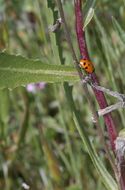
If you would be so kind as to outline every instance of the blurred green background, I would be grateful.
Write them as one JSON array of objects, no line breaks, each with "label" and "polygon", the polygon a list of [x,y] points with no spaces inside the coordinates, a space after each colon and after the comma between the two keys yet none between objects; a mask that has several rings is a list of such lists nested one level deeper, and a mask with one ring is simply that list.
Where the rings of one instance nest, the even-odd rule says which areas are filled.
[{"label": "blurred green background", "polygon": [[[0,190],[19,190],[23,189],[38,190],[90,190],[94,189],[99,190],[105,190],[106,188],[103,184],[103,177],[99,175],[93,164],[76,128],[76,124],[74,120],[74,116],[70,104],[70,99],[73,100],[78,114],[81,119],[82,127],[86,132],[87,135],[93,144],[101,160],[114,179],[114,174],[110,165],[106,158],[103,143],[100,142],[100,138],[96,129],[91,120],[91,112],[81,86],[80,82],[73,84],[43,84],[42,89],[37,88],[34,92],[29,92],[26,87],[18,87],[12,91],[5,89],[0,91]],[[58,10],[54,2],[50,0],[0,0],[0,50],[13,54],[19,54],[25,57],[44,60],[49,63],[72,65],[73,60],[66,40],[62,26],[56,33],[50,33],[48,27],[54,23],[59,16]],[[125,66],[124,62],[125,56],[125,0],[112,1],[106,0],[96,1],[88,0],[84,1],[83,12],[85,19],[90,7],[94,7],[94,15],[91,21],[86,28],[86,37],[88,49],[91,59],[95,65],[95,69],[102,86],[124,93],[125,82],[124,78],[125,74]],[[62,0],[66,19],[71,37],[78,59],[80,58],[75,31],[75,26],[74,7],[73,0]],[[115,122],[118,127],[118,131],[125,126],[124,110],[121,110],[113,112]],[[109,104],[114,103],[117,99],[106,96],[108,100]],[[98,107],[93,94],[90,89],[92,99],[97,111]],[[100,122],[103,132],[105,128],[102,117]],[[107,134],[104,133],[107,140]]]}]

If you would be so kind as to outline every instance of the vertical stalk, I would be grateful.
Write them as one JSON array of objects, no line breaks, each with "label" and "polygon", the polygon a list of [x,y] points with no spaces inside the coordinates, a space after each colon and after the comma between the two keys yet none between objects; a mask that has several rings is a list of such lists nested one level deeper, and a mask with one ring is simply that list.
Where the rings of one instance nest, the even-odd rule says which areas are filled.
[{"label": "vertical stalk", "polygon": [[[81,0],[75,0],[75,7],[76,25],[76,30],[77,38],[81,55],[83,58],[84,59],[89,59],[89,56],[86,43],[85,36],[85,31],[83,31],[83,25],[82,8],[82,4]],[[114,143],[116,139],[117,135],[116,128],[116,126],[110,113],[109,113],[104,116],[104,120],[106,125],[109,137],[111,146],[113,151],[115,150],[115,143]],[[97,90],[93,88],[94,93],[97,101],[101,109],[107,107],[107,102],[103,92]],[[97,76],[95,72],[91,73],[93,74],[90,74],[92,81],[92,82],[97,84],[98,86],[99,84],[99,82]]]}]

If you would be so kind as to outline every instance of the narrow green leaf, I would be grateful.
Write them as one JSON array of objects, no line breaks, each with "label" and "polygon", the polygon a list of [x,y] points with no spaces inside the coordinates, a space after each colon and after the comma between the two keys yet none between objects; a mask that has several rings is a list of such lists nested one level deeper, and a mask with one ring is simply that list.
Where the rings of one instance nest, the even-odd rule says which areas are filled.
[{"label": "narrow green leaf", "polygon": [[29,83],[34,83],[42,81],[47,82],[54,83],[67,81],[70,82],[74,82],[79,80],[77,73],[74,67],[68,66],[59,65],[51,64],[46,63],[40,60],[33,60],[25,58],[21,56],[10,55],[5,53],[1,53],[0,56],[0,89],[5,88],[14,88],[18,86],[25,85]]},{"label": "narrow green leaf", "polygon": [[115,31],[116,30],[120,37],[123,42],[125,43],[125,32],[118,22],[114,17],[112,17],[112,21],[114,26]]},{"label": "narrow green leaf", "polygon": [[0,135],[2,139],[3,138],[8,139],[6,138],[7,134],[8,127],[9,115],[9,104],[10,106],[9,97],[9,93],[8,89],[3,89],[5,90],[0,90],[0,129],[1,127],[0,131]]},{"label": "narrow green leaf", "polygon": [[72,185],[67,188],[65,189],[68,190],[80,190],[82,189],[78,186],[80,185]]},{"label": "narrow green leaf", "polygon": [[108,190],[118,190],[118,189],[117,185],[115,181],[110,174],[105,167],[103,163],[97,154],[94,148],[88,138],[85,131],[80,129],[82,128],[80,127],[78,117],[77,119],[75,112],[74,114],[74,120],[78,131],[83,142],[83,143],[87,150],[95,167],[100,175],[101,179],[103,183],[107,189]]},{"label": "narrow green leaf", "polygon": [[118,189],[117,185],[115,181],[105,167],[103,163],[97,154],[92,144],[87,135],[86,131],[82,126],[83,124],[77,110],[76,109],[73,99],[72,94],[72,92],[67,84],[64,85],[64,86],[67,98],[72,111],[73,115],[74,122],[78,131],[84,146],[86,149],[92,161],[100,176],[101,181],[102,181],[105,186],[107,190],[118,190]]},{"label": "narrow green leaf", "polygon": [[0,90],[0,117],[3,123],[6,124],[8,121],[9,117],[8,112],[9,114],[9,93],[7,92],[10,92],[6,89],[2,90]]},{"label": "narrow green leaf", "polygon": [[94,8],[91,7],[88,12],[85,20],[83,29],[85,29],[85,27],[89,24],[92,19],[94,15]]}]

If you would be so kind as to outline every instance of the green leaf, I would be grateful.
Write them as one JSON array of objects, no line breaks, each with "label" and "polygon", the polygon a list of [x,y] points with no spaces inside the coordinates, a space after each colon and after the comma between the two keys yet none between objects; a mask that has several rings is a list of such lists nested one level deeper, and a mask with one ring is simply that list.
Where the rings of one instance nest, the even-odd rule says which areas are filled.
[{"label": "green leaf", "polygon": [[85,29],[85,27],[89,24],[92,19],[94,15],[94,8],[91,7],[88,12],[85,20],[83,29]]},{"label": "green leaf", "polygon": [[81,190],[81,188],[79,188],[79,185],[72,185],[67,188],[65,189],[68,190]]},{"label": "green leaf", "polygon": [[84,149],[85,147],[92,161],[100,176],[101,181],[102,181],[105,186],[107,190],[118,190],[118,187],[115,181],[111,175],[110,174],[105,167],[103,163],[97,154],[94,148],[94,147],[89,139],[85,129],[84,130],[83,124],[80,117],[78,112],[75,106],[72,95],[72,92],[67,84],[64,83],[65,93],[66,91],[66,96],[68,100],[69,104],[70,105],[73,116],[74,122],[78,131],[80,136],[83,143]]},{"label": "green leaf", "polygon": [[79,80],[77,73],[74,67],[68,66],[59,65],[51,64],[46,63],[41,60],[33,60],[25,58],[21,56],[10,55],[5,53],[1,53],[0,56],[0,89],[5,88],[14,88],[18,86],[25,85],[26,85],[29,83],[36,83],[41,81],[53,83],[68,81],[69,82],[74,82]]},{"label": "green leaf", "polygon": [[115,181],[105,167],[103,163],[97,154],[94,147],[87,136],[87,135],[84,129],[82,131],[81,126],[80,124],[79,126],[80,122],[80,118],[78,118],[76,117],[76,113],[74,113],[74,119],[76,126],[76,127],[83,142],[83,143],[87,150],[95,167],[97,170],[101,178],[100,178],[105,186],[107,190],[118,190],[118,189],[117,185]]},{"label": "green leaf", "polygon": [[8,89],[3,89],[5,90],[0,90],[0,128],[1,128],[0,132],[1,130],[0,134],[1,138],[8,139],[6,138],[7,134],[8,127],[9,115],[9,104],[10,106],[9,97],[9,93]]},{"label": "green leaf", "polygon": [[8,121],[9,117],[8,112],[9,114],[9,93],[7,92],[10,92],[6,89],[2,90],[0,90],[0,118],[5,125]]},{"label": "green leaf", "polygon": [[117,32],[119,35],[119,36],[124,43],[125,43],[125,32],[116,19],[112,16],[112,23],[113,21],[114,28]]}]

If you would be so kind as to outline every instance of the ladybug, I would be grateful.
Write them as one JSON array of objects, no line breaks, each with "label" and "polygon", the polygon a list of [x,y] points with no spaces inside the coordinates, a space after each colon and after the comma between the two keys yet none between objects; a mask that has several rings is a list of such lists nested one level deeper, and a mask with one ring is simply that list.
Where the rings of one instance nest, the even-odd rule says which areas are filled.
[{"label": "ladybug", "polygon": [[86,72],[90,74],[94,72],[94,68],[93,63],[89,60],[85,59],[81,59],[80,62],[80,67],[84,69]]}]

